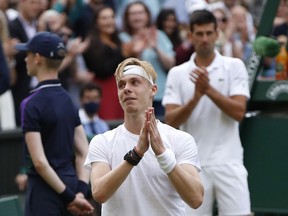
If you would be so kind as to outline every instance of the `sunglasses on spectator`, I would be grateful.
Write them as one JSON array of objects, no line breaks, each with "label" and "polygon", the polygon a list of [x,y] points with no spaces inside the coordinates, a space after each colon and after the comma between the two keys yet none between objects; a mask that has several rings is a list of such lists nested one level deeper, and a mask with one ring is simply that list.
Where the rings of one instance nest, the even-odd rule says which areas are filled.
[{"label": "sunglasses on spectator", "polygon": [[63,38],[63,37],[72,38],[72,34],[67,33],[63,32],[59,32],[58,35]]},{"label": "sunglasses on spectator", "polygon": [[217,21],[220,22],[226,23],[227,22],[227,18],[225,17],[220,17],[222,18],[217,18]]}]

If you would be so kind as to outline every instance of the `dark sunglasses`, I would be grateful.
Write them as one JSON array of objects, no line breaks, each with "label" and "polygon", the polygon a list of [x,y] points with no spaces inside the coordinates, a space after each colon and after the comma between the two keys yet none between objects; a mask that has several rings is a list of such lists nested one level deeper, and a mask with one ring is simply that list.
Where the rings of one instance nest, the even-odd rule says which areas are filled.
[{"label": "dark sunglasses", "polygon": [[72,34],[64,33],[61,32],[57,34],[59,35],[59,36],[63,38],[63,37],[72,38]]},{"label": "dark sunglasses", "polygon": [[228,22],[227,21],[227,18],[225,17],[221,17],[223,18],[217,18],[217,21],[220,22],[220,21],[224,23]]}]

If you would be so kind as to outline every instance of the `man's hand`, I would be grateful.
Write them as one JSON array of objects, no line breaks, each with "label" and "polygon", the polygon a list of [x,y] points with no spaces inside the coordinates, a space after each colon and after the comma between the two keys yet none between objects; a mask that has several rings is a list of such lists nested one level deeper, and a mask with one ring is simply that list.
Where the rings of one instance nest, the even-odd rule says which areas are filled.
[{"label": "man's hand", "polygon": [[90,215],[92,214],[94,209],[92,205],[85,199],[83,194],[81,193],[77,193],[75,199],[69,204],[67,208],[69,212],[70,212],[75,215],[79,216],[84,215]]},{"label": "man's hand", "polygon": [[149,112],[145,111],[145,119],[142,126],[140,133],[138,142],[135,150],[136,150],[137,153],[143,156],[145,152],[149,149],[149,139],[147,127],[148,117],[148,113]]},{"label": "man's hand", "polygon": [[190,73],[190,80],[195,83],[195,94],[198,94],[199,97],[202,94],[206,94],[207,91],[210,87],[208,73],[207,69],[204,67],[198,67]]},{"label": "man's hand", "polygon": [[17,185],[19,190],[21,191],[25,191],[25,190],[27,186],[28,177],[27,174],[17,174],[15,178],[15,181]]},{"label": "man's hand", "polygon": [[71,42],[68,52],[73,56],[81,55],[86,50],[87,50],[90,45],[90,40],[88,39],[86,39],[82,41],[82,38],[80,37],[76,37],[78,38],[73,39]]},{"label": "man's hand", "polygon": [[147,128],[149,135],[151,144],[151,148],[152,148],[156,156],[162,154],[165,150],[165,148],[162,142],[162,140],[159,132],[157,127],[157,123],[155,115],[154,108],[152,107],[148,107],[148,109],[146,110],[148,122],[147,120]]}]

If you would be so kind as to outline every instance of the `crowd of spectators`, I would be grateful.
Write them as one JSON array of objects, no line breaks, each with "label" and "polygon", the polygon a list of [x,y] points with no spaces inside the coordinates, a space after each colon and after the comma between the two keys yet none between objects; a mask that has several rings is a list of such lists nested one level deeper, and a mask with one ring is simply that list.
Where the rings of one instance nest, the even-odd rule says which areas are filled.
[{"label": "crowd of spectators", "polygon": [[[216,49],[224,56],[236,57],[247,63],[253,50],[253,43],[255,39],[263,7],[266,1],[256,0],[153,0],[132,1],[126,0],[120,1],[114,0],[19,0],[15,2],[11,0],[0,0],[0,130],[13,129],[21,126],[20,105],[21,101],[28,96],[31,90],[39,83],[28,75],[26,67],[26,54],[15,51],[14,46],[19,42],[24,43],[35,36],[36,32],[47,31],[55,33],[62,37],[67,48],[67,53],[59,69],[59,79],[62,85],[69,93],[74,103],[80,110],[80,117],[89,141],[96,134],[102,133],[108,130],[108,126],[105,121],[114,120],[123,120],[124,114],[119,102],[114,74],[118,64],[128,57],[134,57],[151,63],[157,73],[157,80],[158,92],[153,101],[156,117],[164,117],[165,110],[162,103],[168,72],[173,67],[188,61],[195,50],[190,34],[189,15],[198,9],[207,9],[212,11],[217,20],[219,36],[215,44]],[[288,0],[281,0],[271,31],[271,35],[276,38],[283,35],[287,37],[288,27]],[[89,114],[89,110],[94,112],[95,116]],[[274,64],[267,61],[268,67]],[[20,190],[21,183],[17,182]],[[93,118],[95,125],[91,124]]]},{"label": "crowd of spectators", "polygon": [[[16,1],[2,0],[0,6],[0,18],[1,26],[0,33],[1,41],[9,76],[9,86],[4,94],[0,98],[0,116],[2,129],[12,129],[21,125],[19,108],[20,102],[28,95],[30,90],[37,85],[37,81],[27,75],[25,64],[25,54],[15,52],[14,45],[19,42],[26,42],[39,31],[50,31],[56,33],[64,38],[68,51],[67,55],[60,68],[60,73],[59,77],[62,84],[71,95],[76,105],[80,107],[79,91],[82,86],[90,82],[98,83],[103,91],[103,96],[99,114],[104,120],[116,120],[123,119],[123,114],[116,93],[116,86],[113,75],[119,62],[128,57],[134,57],[151,62],[158,74],[158,93],[154,100],[154,104],[157,116],[163,116],[164,110],[161,104],[167,74],[170,68],[188,60],[194,51],[192,42],[189,37],[189,14],[198,9],[206,8],[212,11],[217,18],[219,30],[219,37],[216,43],[216,47],[223,55],[241,58],[246,64],[252,51],[252,44],[255,38],[261,14],[265,1],[251,0],[208,0],[204,1],[183,0],[179,1],[165,0],[120,1],[106,0],[22,0]],[[287,28],[287,1],[282,0],[274,24],[276,26],[275,35]]]}]

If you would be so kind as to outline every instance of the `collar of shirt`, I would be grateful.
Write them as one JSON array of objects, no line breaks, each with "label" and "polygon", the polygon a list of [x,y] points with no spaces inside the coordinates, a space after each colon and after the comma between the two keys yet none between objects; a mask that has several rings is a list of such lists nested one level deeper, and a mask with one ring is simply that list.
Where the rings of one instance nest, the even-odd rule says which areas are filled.
[{"label": "collar of shirt", "polygon": [[23,18],[23,17],[20,13],[19,15],[19,19],[22,24],[25,31],[27,35],[28,39],[30,39],[36,34],[37,30],[37,22],[35,18],[32,22],[29,22]]},{"label": "collar of shirt", "polygon": [[[211,64],[207,67],[207,71],[210,73],[216,69],[223,65],[222,57],[220,53],[215,49],[214,51],[215,55],[215,57]],[[195,60],[195,58],[197,54],[198,53],[194,52],[191,57],[190,60],[191,63],[193,68],[196,67],[197,67],[194,60]]]},{"label": "collar of shirt", "polygon": [[53,87],[60,87],[61,85],[60,81],[56,79],[54,80],[45,80],[39,83],[38,84],[35,89],[31,90],[30,93],[37,91],[44,88]]}]

